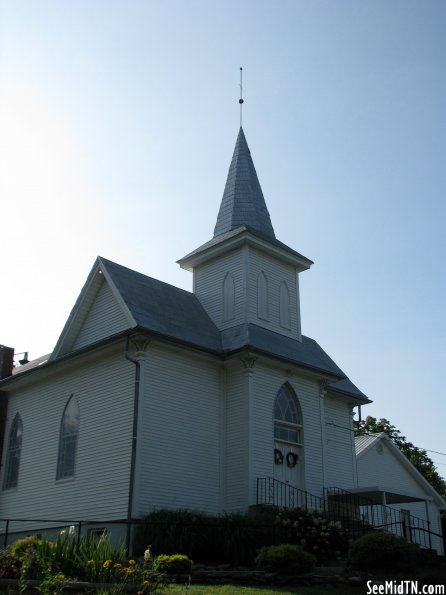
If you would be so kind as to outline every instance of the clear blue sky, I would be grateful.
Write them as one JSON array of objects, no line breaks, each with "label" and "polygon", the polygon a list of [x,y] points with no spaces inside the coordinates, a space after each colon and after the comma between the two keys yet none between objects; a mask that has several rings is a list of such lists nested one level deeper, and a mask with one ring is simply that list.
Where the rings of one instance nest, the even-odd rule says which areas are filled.
[{"label": "clear blue sky", "polygon": [[[211,238],[239,125],[239,66],[244,66],[244,128],[278,239],[316,262],[302,277],[302,331],[316,340],[374,402],[363,413],[388,418],[416,445],[445,453],[446,394],[442,372],[446,365],[445,189],[446,185],[446,3],[441,0],[249,0],[120,0],[1,0],[0,5],[0,156],[1,238],[0,342],[36,357],[52,349],[97,254],[189,290],[192,279],[174,261]],[[441,473],[446,475],[446,456],[431,454]]]}]

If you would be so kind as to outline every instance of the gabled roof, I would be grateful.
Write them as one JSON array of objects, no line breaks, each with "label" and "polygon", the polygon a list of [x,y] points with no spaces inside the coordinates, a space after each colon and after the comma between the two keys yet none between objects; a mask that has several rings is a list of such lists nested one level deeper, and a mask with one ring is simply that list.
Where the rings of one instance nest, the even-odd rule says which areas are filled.
[{"label": "gabled roof", "polygon": [[[355,448],[357,461],[360,461],[368,451],[380,443],[390,451],[412,477],[434,500],[440,509],[446,509],[446,502],[434,488],[399,449],[388,436],[385,432],[377,434],[359,436],[355,438]],[[384,488],[387,486],[381,486]]]},{"label": "gabled roof", "polygon": [[174,339],[217,352],[221,352],[221,340],[219,331],[208,315],[198,299],[194,294],[117,264],[111,261],[100,258],[103,268],[124,302],[129,311],[136,326],[169,338]]},{"label": "gabled roof", "polygon": [[51,357],[52,360],[71,351],[78,333],[98,292],[98,288],[105,278],[127,322],[120,331],[130,330],[139,327],[145,330],[179,341],[217,352],[221,351],[221,341],[219,332],[194,294],[142,274],[103,258],[98,257],[67,321]]},{"label": "gabled roof", "polygon": [[[48,362],[76,353],[75,344],[76,338],[86,318],[101,284],[108,283],[116,302],[122,310],[125,325],[113,333],[100,339],[100,344],[113,340],[127,331],[139,330],[151,333],[163,339],[183,344],[223,357],[248,349],[295,364],[333,380],[329,387],[342,387],[338,391],[358,402],[368,402],[367,398],[348,380],[343,372],[314,340],[306,337],[299,341],[253,324],[243,324],[220,332],[212,321],[195,295],[191,293],[132,270],[104,258],[98,257],[67,321],[51,357],[46,356],[24,366],[20,375],[46,366]],[[84,345],[79,351],[85,351]]]},{"label": "gabled roof", "polygon": [[240,127],[226,183],[214,232],[214,237],[224,234],[241,226],[245,226],[257,232],[264,237],[270,239],[275,239],[275,234],[257,175],[242,127]]}]

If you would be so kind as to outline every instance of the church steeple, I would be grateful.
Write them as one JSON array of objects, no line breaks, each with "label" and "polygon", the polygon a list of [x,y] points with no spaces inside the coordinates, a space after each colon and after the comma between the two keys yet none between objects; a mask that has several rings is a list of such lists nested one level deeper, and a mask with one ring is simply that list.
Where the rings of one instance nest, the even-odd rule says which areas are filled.
[{"label": "church steeple", "polygon": [[267,239],[275,239],[275,234],[247,142],[242,127],[240,127],[226,183],[214,232],[214,238],[243,226],[256,232]]},{"label": "church steeple", "polygon": [[301,341],[299,293],[299,274],[309,268],[313,262],[276,239],[268,211],[242,127],[240,127],[212,239],[178,261],[181,267],[193,272],[193,291],[218,329],[222,331],[232,329],[236,336],[242,336],[248,325],[265,328],[277,334]]}]

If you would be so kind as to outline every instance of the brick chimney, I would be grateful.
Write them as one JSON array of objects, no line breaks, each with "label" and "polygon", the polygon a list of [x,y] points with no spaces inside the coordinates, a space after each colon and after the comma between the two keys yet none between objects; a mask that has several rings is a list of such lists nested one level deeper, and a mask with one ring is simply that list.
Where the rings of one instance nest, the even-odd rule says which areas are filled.
[{"label": "brick chimney", "polygon": [[0,380],[8,377],[12,375],[12,371],[14,366],[14,348],[7,347],[3,345],[0,345]]}]

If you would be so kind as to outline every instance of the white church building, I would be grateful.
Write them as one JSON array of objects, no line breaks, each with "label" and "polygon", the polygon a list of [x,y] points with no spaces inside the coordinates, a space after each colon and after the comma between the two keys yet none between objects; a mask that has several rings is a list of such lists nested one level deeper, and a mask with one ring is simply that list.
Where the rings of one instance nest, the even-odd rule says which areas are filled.
[{"label": "white church building", "polygon": [[[179,265],[193,274],[193,292],[187,292],[100,257],[95,262],[51,355],[12,369],[13,349],[0,348],[0,430],[1,434],[0,509],[1,527],[14,518],[14,530],[24,530],[38,519],[75,519],[103,521],[138,518],[158,508],[193,509],[214,514],[245,510],[257,504],[292,504],[307,495],[324,501],[327,489],[356,490],[359,486],[353,427],[353,408],[370,402],[314,340],[300,334],[299,277],[313,262],[276,238],[243,130],[240,128],[212,239],[179,260]],[[432,530],[438,532],[438,502],[424,508]]]}]

